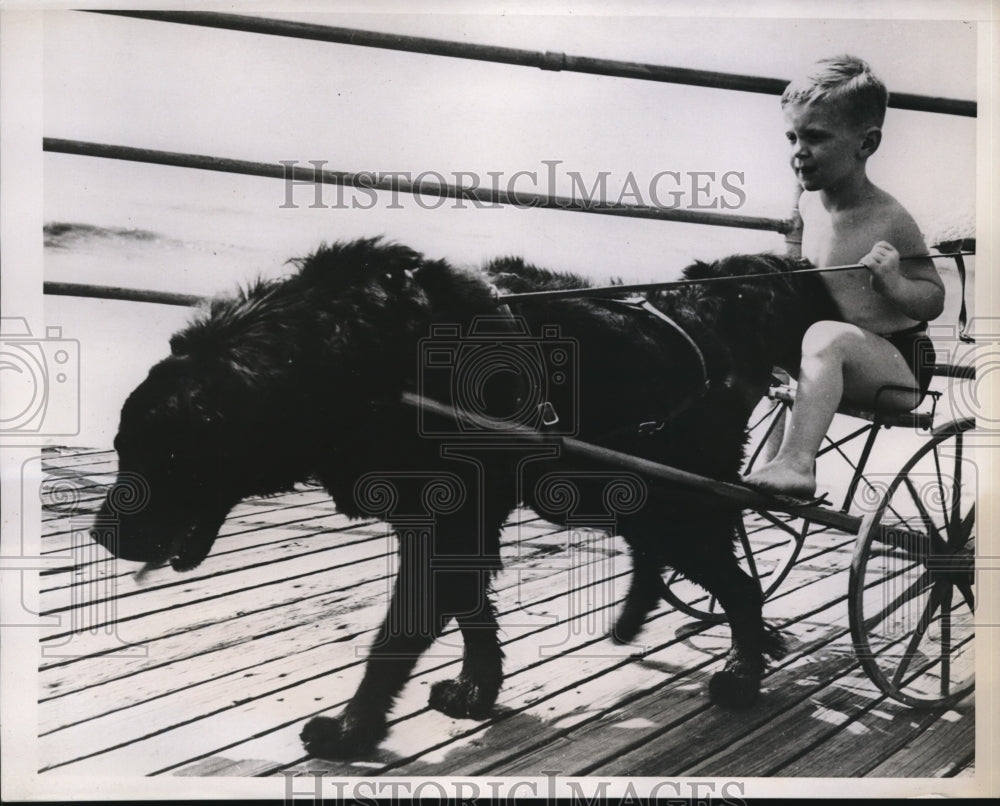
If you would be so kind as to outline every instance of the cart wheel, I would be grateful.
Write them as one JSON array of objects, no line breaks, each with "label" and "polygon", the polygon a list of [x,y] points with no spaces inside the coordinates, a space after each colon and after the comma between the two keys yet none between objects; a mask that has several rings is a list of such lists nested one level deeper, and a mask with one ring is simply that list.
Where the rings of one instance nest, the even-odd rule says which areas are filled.
[{"label": "cart wheel", "polygon": [[[812,522],[800,518],[763,511],[758,512],[746,511],[738,527],[739,543],[735,548],[740,565],[757,583],[765,600],[777,589],[795,563]],[[709,595],[704,589],[688,580],[678,572],[672,570],[664,580],[662,594],[664,599],[681,612],[703,621],[718,623],[725,622],[727,617],[714,596]]]},{"label": "cart wheel", "polygon": [[964,451],[964,433],[975,426],[971,418],[937,428],[929,440],[912,456],[889,485],[874,511],[864,519],[852,560],[849,588],[850,627],[856,653],[869,678],[887,695],[906,704],[919,707],[950,706],[965,696],[974,686],[973,634],[975,541],[974,536],[975,482]]}]

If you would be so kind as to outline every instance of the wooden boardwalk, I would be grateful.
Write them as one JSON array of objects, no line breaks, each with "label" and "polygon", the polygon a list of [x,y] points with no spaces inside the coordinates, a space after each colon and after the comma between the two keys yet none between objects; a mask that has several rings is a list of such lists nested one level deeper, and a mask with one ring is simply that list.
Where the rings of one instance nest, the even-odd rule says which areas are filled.
[{"label": "wooden boardwalk", "polygon": [[136,564],[113,560],[86,536],[85,528],[115,470],[115,453],[63,449],[45,455],[43,549],[56,565],[42,576],[42,613],[53,622],[43,633],[39,691],[39,768],[44,775],[274,776],[290,770],[321,771],[340,776],[539,776],[556,771],[565,776],[951,777],[974,774],[974,696],[943,712],[912,710],[884,697],[859,669],[848,636],[846,598],[852,536],[830,531],[811,538],[781,590],[765,605],[765,616],[785,634],[791,651],[768,674],[759,704],[738,714],[710,705],[705,688],[728,648],[728,627],[699,623],[663,604],[650,618],[635,646],[618,647],[606,638],[631,567],[622,540],[591,530],[565,531],[524,510],[515,513],[504,534],[505,569],[496,582],[507,674],[494,719],[482,722],[452,720],[426,706],[431,683],[456,674],[462,643],[452,628],[422,660],[391,715],[391,735],[371,757],[350,763],[307,759],[297,738],[303,722],[315,714],[338,712],[360,680],[368,644],[384,613],[395,565],[394,540],[383,522],[346,520],[320,489],[307,488],[272,498],[247,500],[232,511],[210,557],[192,573],[162,569],[135,583]]}]

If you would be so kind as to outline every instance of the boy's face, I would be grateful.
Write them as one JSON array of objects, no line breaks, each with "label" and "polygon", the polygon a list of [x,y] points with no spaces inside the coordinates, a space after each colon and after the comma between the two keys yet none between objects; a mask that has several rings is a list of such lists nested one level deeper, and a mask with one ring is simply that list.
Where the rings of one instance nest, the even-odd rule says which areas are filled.
[{"label": "boy's face", "polygon": [[866,128],[854,122],[838,102],[813,101],[806,103],[788,103],[783,110],[786,124],[786,136],[791,146],[790,163],[803,190],[832,190],[845,181],[863,173],[866,160],[874,148],[866,148]]}]

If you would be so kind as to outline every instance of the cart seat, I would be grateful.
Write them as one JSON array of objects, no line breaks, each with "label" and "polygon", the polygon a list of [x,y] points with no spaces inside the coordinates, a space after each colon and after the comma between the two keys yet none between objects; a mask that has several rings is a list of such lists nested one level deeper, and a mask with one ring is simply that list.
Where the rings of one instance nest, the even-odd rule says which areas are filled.
[{"label": "cart seat", "polygon": [[[838,409],[838,413],[866,420],[887,427],[900,427],[931,430],[933,424],[937,403],[943,393],[930,389],[926,395],[932,402],[930,410],[903,412],[888,410],[881,410],[851,405],[850,401],[844,401]],[[966,364],[934,364],[933,375],[937,377],[964,380],[974,380],[976,376],[975,366]],[[782,401],[790,405],[794,403],[795,390],[787,384],[778,384],[770,387],[768,395],[771,399]]]},{"label": "cart seat", "polygon": [[[885,410],[873,410],[852,405],[849,401],[844,401],[838,409],[838,413],[874,422],[886,427],[902,427],[918,429],[929,429],[933,428],[934,411],[916,411],[904,412]],[[782,401],[790,405],[794,403],[795,397],[795,389],[787,385],[770,386],[768,393],[769,398]],[[941,393],[930,390],[927,394],[933,398],[935,403]]]},{"label": "cart seat", "polygon": [[[937,403],[943,393],[930,389],[925,395],[933,400],[930,411],[918,411],[902,412],[890,410],[882,410],[852,405],[849,401],[843,401],[838,409],[838,413],[863,419],[888,427],[896,426],[923,429],[932,428]],[[934,377],[949,378],[964,380],[975,380],[976,376],[975,366],[964,364],[934,364],[932,373]],[[795,389],[788,384],[776,383],[769,388],[768,397],[792,405],[795,399]],[[781,375],[787,377],[782,370]]]}]

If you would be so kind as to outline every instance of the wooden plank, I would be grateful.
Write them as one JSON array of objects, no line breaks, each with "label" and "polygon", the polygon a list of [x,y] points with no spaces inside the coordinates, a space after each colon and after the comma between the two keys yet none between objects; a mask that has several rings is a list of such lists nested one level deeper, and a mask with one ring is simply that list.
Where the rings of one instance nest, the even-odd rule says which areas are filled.
[{"label": "wooden plank", "polygon": [[[517,774],[536,774],[545,767],[544,757],[553,738],[575,721],[591,720],[603,701],[609,708],[636,693],[644,685],[665,690],[664,671],[670,680],[687,678],[678,684],[693,709],[699,710],[709,707],[704,692],[708,674],[697,674],[691,671],[718,662],[729,648],[728,628],[720,625],[707,630],[703,624],[690,633],[680,629],[687,620],[681,614],[668,611],[665,622],[657,620],[657,625],[672,625],[675,638],[662,646],[672,648],[661,659],[647,655],[641,660],[632,656],[605,669],[594,678],[580,685],[564,681],[582,681],[580,661],[576,659],[564,670],[549,664],[538,671],[535,696],[526,701],[519,701],[517,688],[506,687],[499,702],[506,712],[499,722],[466,729],[451,742],[426,752],[389,740],[383,748],[411,758],[402,763],[394,761],[380,771],[410,775],[483,773],[483,767],[496,762],[498,753],[509,757],[512,747],[533,747],[541,741],[546,748],[534,773],[522,768]],[[416,722],[404,730],[402,722],[393,737],[433,735],[441,716],[428,712],[416,715]],[[345,773],[342,767],[312,760],[304,768],[320,768],[333,774]],[[670,705],[672,713],[684,706],[671,692]],[[800,603],[794,608],[800,618],[805,610]],[[805,625],[803,634],[812,634],[813,625]],[[524,670],[512,670],[508,681]]]},{"label": "wooden plank", "polygon": [[[83,615],[72,623],[73,613],[67,614],[67,624],[76,628],[72,633],[61,627],[51,631],[56,634],[42,639],[43,652],[53,659],[43,661],[42,667],[69,662],[86,656],[119,651],[126,645],[146,646],[151,651],[156,651],[152,643],[166,636],[188,633],[195,628],[230,621],[241,614],[267,611],[276,624],[284,624],[279,608],[308,598],[329,594],[332,585],[337,584],[337,600],[346,611],[350,609],[350,599],[359,585],[377,578],[387,578],[389,571],[388,552],[377,554],[373,547],[368,553],[355,555],[345,561],[342,552],[332,549],[320,555],[292,558],[279,569],[269,566],[242,574],[225,575],[219,591],[211,589],[211,578],[191,589],[167,588],[150,601],[135,596],[124,600],[117,609],[111,607],[100,612],[88,623]],[[104,623],[115,625],[112,633],[93,626]],[[365,575],[358,580],[359,571]]]},{"label": "wooden plank", "polygon": [[[284,522],[291,523],[337,514],[329,499],[315,498],[306,493],[295,493],[292,502],[261,501],[255,506],[231,514],[220,531],[220,536],[224,537],[230,534],[249,530],[267,523],[260,518],[269,511],[288,512]],[[91,516],[96,514],[96,506],[93,512],[78,514],[71,513],[49,521],[44,524],[42,550],[44,554],[61,553],[69,552],[74,546],[74,535],[82,529],[91,527]]]},{"label": "wooden plank", "polygon": [[[39,679],[43,689],[59,697],[94,686],[107,686],[118,681],[110,701],[120,704],[129,696],[152,696],[171,686],[183,689],[205,679],[206,667],[225,669],[234,668],[227,659],[233,653],[244,662],[235,668],[246,668],[257,652],[262,651],[273,641],[304,641],[314,643],[333,632],[340,632],[339,640],[361,640],[367,630],[376,626],[384,614],[391,586],[391,577],[383,576],[354,586],[348,591],[331,593],[324,586],[319,595],[306,597],[301,594],[286,606],[270,608],[267,612],[253,611],[228,620],[213,619],[200,627],[191,627],[184,622],[183,613],[174,612],[164,615],[179,632],[165,637],[151,635],[148,640],[149,657],[124,660],[88,657],[43,670]],[[543,600],[552,593],[552,583],[565,571],[551,566],[544,554],[539,554],[514,571],[499,575],[494,586],[499,593],[516,586],[518,595],[529,595],[533,589],[530,585],[540,585],[538,599]],[[147,670],[156,670],[149,684],[136,683],[136,676]],[[279,658],[289,650],[282,645],[272,650]],[[160,675],[170,675],[166,685]],[[247,644],[256,648],[248,653]]]},{"label": "wooden plank", "polygon": [[[269,525],[294,527],[297,523],[307,527],[323,518],[332,518],[349,521],[345,515],[338,513],[325,491],[314,494],[308,491],[299,493],[290,493],[281,498],[246,499],[231,512],[220,530],[219,539],[256,530]],[[73,546],[74,518],[68,517],[51,525],[52,532],[46,534],[43,543],[43,554],[62,553],[69,552]],[[521,508],[513,511],[508,519],[508,526],[539,519],[537,515],[526,509]],[[350,521],[359,528],[380,522],[370,518],[364,518]],[[379,533],[387,531],[383,527]]]},{"label": "wooden plank", "polygon": [[[615,759],[632,749],[648,745],[672,726],[680,726],[672,735],[684,746],[684,735],[697,742],[699,730],[712,733],[714,724],[732,727],[732,711],[711,707],[704,690],[715,667],[691,670],[673,663],[658,665],[661,678],[665,670],[679,676],[643,690],[639,688],[623,691],[598,713],[589,713],[577,724],[556,732],[556,737],[563,738],[558,753],[552,754],[551,741],[539,742],[539,726],[518,741],[513,735],[498,736],[492,748],[472,759],[473,765],[462,773],[510,775],[537,774],[546,764],[557,763],[565,775],[588,775],[597,764]],[[792,640],[793,648],[788,657],[777,663],[771,675],[765,679],[761,701],[754,708],[740,712],[740,720],[754,716],[764,724],[772,717],[776,706],[774,691],[788,691],[787,677],[798,678],[803,669],[822,664],[817,659],[836,639],[843,643],[846,632],[842,627],[825,624],[830,614],[822,611],[804,617],[802,608],[797,619],[781,626]],[[728,633],[702,633],[698,639],[709,640],[715,635],[717,643],[715,658],[720,661],[728,647]],[[420,774],[422,765],[412,764],[399,771]],[[673,766],[667,762],[659,774],[669,773]],[[555,714],[566,714],[565,707],[560,705]],[[451,755],[450,759],[459,764],[459,757]],[[795,667],[795,672],[780,672]]]},{"label": "wooden plank", "polygon": [[[249,567],[226,563],[217,571],[209,560],[194,578],[172,577],[156,591],[155,598],[142,596],[143,590],[137,585],[131,585],[133,590],[109,590],[98,598],[89,598],[90,591],[63,588],[52,591],[43,600],[42,616],[62,614],[72,623],[73,611],[83,607],[100,609],[93,617],[80,619],[80,628],[90,630],[98,629],[115,622],[124,631],[135,632],[129,621],[148,615],[155,603],[156,610],[169,610],[182,606],[188,607],[224,598],[230,594],[252,588],[259,590],[356,565],[378,556],[388,556],[392,548],[387,540],[372,540],[344,545],[322,545],[323,541],[317,540],[320,545],[307,551],[287,550],[287,556],[276,557],[273,561]],[[43,629],[42,642],[55,642],[68,635],[65,628]],[[164,569],[162,573],[173,575],[173,570]]]},{"label": "wooden plank", "polygon": [[[322,536],[330,543],[339,533],[347,534],[345,540],[370,538],[373,534],[360,522],[351,523],[344,516],[326,515],[303,521],[290,520],[287,524],[273,527],[252,527],[234,531],[217,539],[208,564],[222,569],[228,561],[240,564],[239,552],[278,545],[286,541]],[[43,581],[43,594],[74,584],[71,574],[88,577],[92,572],[108,573],[120,580],[131,582],[134,574],[141,566],[138,562],[118,560],[109,552],[85,535],[81,535],[79,542],[66,557],[74,561],[72,566],[51,569]],[[205,575],[205,562],[199,568],[177,574],[168,568],[147,574],[144,589],[152,589],[162,584],[196,579]]]},{"label": "wooden plank", "polygon": [[[161,626],[166,632],[137,641],[148,649],[147,654],[139,657],[119,657],[92,654],[73,657],[62,663],[52,662],[40,672],[40,688],[52,697],[65,696],[117,680],[130,680],[144,671],[159,670],[151,679],[153,691],[169,689],[172,683],[157,679],[159,673],[167,674],[176,669],[183,669],[185,673],[179,684],[188,676],[196,681],[205,677],[204,662],[216,652],[232,650],[238,654],[246,652],[246,646],[288,630],[320,631],[322,637],[339,631],[344,641],[366,629],[364,605],[353,596],[353,591],[330,590],[328,586],[319,593],[275,607],[268,605],[237,612],[229,619],[216,616],[191,624],[165,617],[148,626]],[[337,608],[349,616],[338,622]]]},{"label": "wooden plank", "polygon": [[[768,777],[778,775],[812,775],[810,763],[798,764],[807,749],[820,747],[822,759],[817,766],[826,770],[822,775],[837,777],[853,774],[844,763],[844,756],[853,760],[855,778],[859,777],[915,735],[923,731],[940,716],[940,712],[917,711],[893,703],[875,692],[859,667],[855,667],[761,727],[679,773],[685,775]],[[833,746],[840,749],[843,755],[832,753]]]},{"label": "wooden plank", "polygon": [[[45,700],[40,715],[40,730],[45,734],[98,717],[105,713],[178,692],[186,694],[192,688],[213,680],[217,670],[224,670],[220,677],[227,679],[236,674],[252,674],[256,679],[267,670],[263,668],[275,658],[284,663],[287,657],[331,642],[330,635],[337,635],[329,628],[330,611],[320,610],[321,619],[256,640],[248,647],[245,643],[167,664],[156,669],[156,674],[135,674],[97,684],[86,691],[86,697],[78,697],[66,704],[51,702],[52,698]],[[384,585],[374,591],[374,603],[366,607],[361,607],[362,597],[350,597],[351,628],[331,640],[352,650],[348,664],[360,663],[366,654],[364,650],[384,614]],[[537,603],[553,598],[551,575],[529,581],[510,573],[504,581],[498,580],[498,591],[502,596],[508,592]],[[42,675],[43,685],[50,683],[49,675]],[[144,727],[148,726],[149,719],[139,720]]]},{"label": "wooden plank", "polygon": [[[107,589],[92,591],[83,586],[52,589],[42,597],[43,615],[69,613],[66,623],[71,623],[73,611],[85,605],[103,605],[106,612],[82,623],[89,631],[101,627],[111,619],[119,625],[152,612],[154,604],[160,610],[221,598],[235,591],[277,584],[284,580],[299,579],[362,563],[374,557],[395,557],[395,545],[384,523],[372,522],[308,536],[307,545],[299,543],[300,534],[291,533],[292,542],[271,546],[265,540],[261,553],[241,552],[211,556],[197,570],[176,575],[169,567],[158,571],[140,587],[129,574],[115,575],[116,561],[108,560]],[[518,532],[524,535],[517,550],[528,556],[540,550],[539,536],[566,534],[556,526],[540,521],[518,525]],[[67,629],[53,628],[42,640],[51,642],[65,640]],[[387,574],[383,572],[375,575],[381,579]],[[259,537],[249,537],[250,541],[259,541]],[[102,582],[99,573],[96,580],[88,581]]]},{"label": "wooden plank", "polygon": [[[252,588],[258,589],[290,582],[288,595],[316,583],[315,576],[362,564],[374,578],[384,578],[394,569],[395,543],[389,536],[355,539],[352,529],[310,536],[308,547],[292,543],[269,547],[261,555],[243,552],[233,556],[207,560],[197,571],[178,576],[169,568],[158,572],[160,581],[154,596],[146,596],[147,591],[129,580],[124,583],[132,588],[123,590],[113,578],[106,589],[90,590],[85,586],[52,590],[43,597],[43,615],[63,615],[65,626],[49,628],[42,640],[52,645],[72,639],[81,647],[91,638],[90,633],[112,623],[117,625],[119,637],[107,635],[116,645],[126,632],[135,635],[137,630],[131,622],[159,611],[213,601]],[[521,543],[518,550],[528,555],[543,548],[541,544]],[[541,525],[538,533],[548,536],[556,526]],[[382,557],[382,568],[371,567],[369,560]],[[85,617],[73,618],[88,607]],[[356,584],[358,568],[351,571]]]},{"label": "wooden plank", "polygon": [[[969,751],[975,746],[975,717],[970,701],[963,701],[960,707],[948,712],[891,756],[870,770],[868,774],[873,777],[937,777],[954,775],[968,763]],[[955,748],[962,748],[964,752],[956,755]]]},{"label": "wooden plank", "polygon": [[[220,532],[222,536],[269,524],[289,523],[337,514],[328,496],[324,493],[297,492],[291,493],[281,500],[273,499],[247,499],[231,511]],[[68,514],[48,522],[43,543],[43,553],[63,552],[72,548],[72,537],[74,530],[79,528],[80,521],[88,522],[85,512],[82,516]],[[275,521],[264,519],[272,512],[286,514],[284,519]]]},{"label": "wooden plank", "polygon": [[[65,692],[50,686],[63,681],[53,681],[51,673],[42,676],[42,688],[60,693],[39,700],[38,729],[41,736],[103,716],[109,713],[185,691],[223,676],[237,676],[244,673],[250,673],[267,659],[260,656],[265,651],[272,658],[296,655],[305,649],[336,640],[359,640],[320,622],[315,621],[304,625],[291,625],[283,632],[199,652],[167,662],[139,669],[133,673],[103,682],[90,680],[88,685],[70,688],[75,680],[68,684]],[[361,634],[377,625],[379,616],[374,607],[368,612],[357,613],[353,627]]]},{"label": "wooden plank", "polygon": [[187,572],[177,573],[169,568],[158,569],[147,575],[143,584],[135,583],[134,574],[141,567],[139,563],[117,560],[105,549],[87,538],[71,555],[77,562],[67,570],[53,569],[42,582],[42,605],[49,612],[56,612],[76,600],[71,589],[97,578],[115,579],[118,583],[118,596],[143,594],[172,585],[188,585],[194,581],[238,569],[275,561],[291,553],[307,554],[323,546],[347,545],[369,541],[389,533],[383,524],[381,532],[365,529],[376,522],[351,522],[345,515],[324,515],[308,521],[292,521],[285,525],[264,528],[256,527],[233,532],[218,539],[208,559],[197,568]]},{"label": "wooden plank", "polygon": [[[39,711],[50,755],[71,760],[52,773],[85,773],[262,775],[290,769],[316,769],[333,775],[539,773],[543,769],[599,771],[620,757],[665,752],[659,769],[649,758],[648,774],[687,774],[703,774],[742,758],[751,769],[777,769],[780,775],[811,775],[827,766],[849,773],[893,761],[909,775],[968,775],[973,768],[972,733],[967,723],[940,733],[939,720],[902,709],[885,699],[857,672],[830,677],[842,660],[852,660],[843,625],[851,539],[834,533],[811,539],[781,594],[765,604],[765,616],[787,621],[794,651],[768,678],[760,722],[748,726],[708,703],[703,686],[728,647],[728,627],[693,625],[675,611],[655,613],[645,632],[647,654],[609,644],[593,624],[609,620],[623,588],[612,593],[578,587],[600,577],[601,552],[613,545],[613,561],[624,550],[620,539],[581,541],[574,558],[591,556],[591,567],[583,572],[565,555],[567,535],[537,521],[504,533],[507,570],[500,602],[509,615],[532,607],[529,621],[502,617],[510,671],[497,717],[484,723],[449,719],[425,706],[429,684],[457,669],[460,646],[444,644],[449,655],[423,658],[393,713],[390,737],[373,757],[351,765],[305,760],[297,734],[310,714],[338,710],[361,672],[364,650],[350,659],[339,653],[364,641],[385,610],[386,574],[331,592],[328,575],[309,574],[286,585],[303,587],[261,603],[280,589],[234,587],[206,609],[197,600],[218,579],[179,580],[148,591],[150,613],[137,609],[132,624],[172,631],[149,644],[152,654],[107,677],[111,657],[91,656],[53,662],[41,678],[76,688],[67,696],[48,696]],[[284,544],[309,533],[270,525],[271,515],[231,536],[229,562],[282,555]],[[848,650],[828,660],[830,636],[839,634]],[[354,618],[339,641],[331,640],[330,623]],[[559,636],[564,644],[540,656],[539,646]],[[786,741],[777,750],[766,742],[783,730]],[[628,562],[619,560],[617,585],[627,578]],[[564,640],[570,615],[581,628]],[[178,607],[159,610],[162,596]],[[281,524],[280,506],[271,508],[274,521]],[[78,757],[97,748],[103,751],[86,760]],[[781,698],[787,691],[798,695],[791,704]],[[368,633],[356,629],[369,616]],[[175,594],[188,586],[188,600]]]},{"label": "wooden plank", "polygon": [[[600,676],[608,665],[617,666],[627,662],[634,652],[631,648],[613,645],[601,635],[591,636],[578,632],[563,647],[562,652],[551,657],[539,658],[538,646],[565,636],[566,622],[545,627],[539,632],[526,632],[504,643],[509,674],[501,696],[503,708],[544,698],[550,689],[573,689],[589,675]],[[428,744],[461,742],[465,735],[479,730],[481,724],[467,720],[453,720],[426,707],[427,682],[424,678],[426,662],[422,661],[392,714],[392,728],[389,738],[362,764],[311,761],[309,765],[324,764],[326,770],[364,771],[375,774],[399,756],[412,754],[415,748],[426,750]],[[218,749],[232,759],[270,757],[274,763],[272,769],[298,761],[304,761],[303,752],[296,736],[280,730],[249,741]],[[677,644],[673,629],[679,615],[671,611],[657,616],[650,624],[651,640],[662,641],[662,647]]]},{"label": "wooden plank", "polygon": [[[798,776],[821,777],[861,777],[867,775],[876,766],[894,755],[940,721],[951,719],[950,711],[967,716],[973,716],[974,699],[972,695],[951,709],[925,710],[914,709],[885,697],[879,698],[852,720],[844,723],[839,731],[792,761],[776,767],[772,774],[784,777]],[[815,716],[829,719],[833,714],[819,713]],[[958,743],[948,750],[959,750]],[[926,774],[926,768],[917,774]]]},{"label": "wooden plank", "polygon": [[[885,718],[886,701],[862,673],[845,636],[840,656],[831,658],[821,670],[820,685],[779,672],[767,685],[772,697],[770,717],[759,722],[747,733],[748,714],[741,713],[737,729],[723,723],[705,733],[715,714],[705,714],[693,731],[687,727],[675,728],[593,771],[605,774],[650,774],[658,768],[677,775],[761,777],[796,774],[793,763],[806,750],[816,747],[816,757],[824,757],[823,772],[804,766],[797,774],[822,775],[865,774],[871,768],[914,736],[940,723],[942,715],[900,708],[896,721],[879,737],[860,716]],[[834,748],[854,760],[844,769],[837,768],[842,756],[833,753],[828,740],[840,737]],[[940,775],[936,768],[914,766],[910,771],[915,775]],[[809,659],[810,663],[824,660],[822,653]]]},{"label": "wooden plank", "polygon": [[117,455],[114,450],[90,449],[72,449],[59,450],[44,449],[41,456],[43,470],[87,467],[92,466],[117,468],[118,464]]},{"label": "wooden plank", "polygon": [[[403,737],[419,736],[423,742],[425,736],[439,734],[445,725],[454,727],[455,723],[438,714],[422,709],[420,716],[421,722],[426,720],[428,724],[407,729],[404,733],[401,729],[393,734]],[[260,738],[252,742],[246,747],[239,747],[240,759],[250,758],[257,759],[262,755],[261,748],[271,748],[270,753],[276,745],[275,735],[271,734]],[[574,663],[566,672],[552,676],[547,669],[539,670],[539,674],[544,673],[544,681],[552,680],[563,683],[567,678],[573,680],[579,679],[579,666]],[[728,649],[727,628],[716,628],[721,637],[716,642],[712,659],[716,660]],[[294,735],[289,733],[283,741],[287,741],[296,752],[298,745]],[[462,732],[468,732],[468,723],[459,721],[456,729]],[[793,608],[798,616],[803,613],[803,609],[800,605]],[[393,748],[391,739],[382,749]],[[682,623],[684,618],[677,614],[671,614],[674,619],[680,618]],[[536,683],[535,689],[548,683],[540,684]],[[365,770],[372,771],[371,767],[366,765]],[[399,751],[403,748],[396,746],[394,750]],[[820,578],[825,578],[826,574],[820,573]],[[511,676],[516,676],[518,672],[514,671]],[[234,747],[231,752],[237,752]]]},{"label": "wooden plank", "polygon": [[[190,611],[179,605],[175,610],[158,610],[132,622],[136,634],[135,643],[146,646],[149,655],[137,658],[116,658],[98,654],[97,650],[112,652],[121,645],[113,637],[84,635],[73,636],[72,657],[45,661],[43,671],[43,686],[46,691],[71,691],[149,668],[285,630],[291,625],[316,621],[346,627],[354,623],[354,613],[367,603],[384,609],[388,601],[390,564],[388,558],[375,558],[376,562],[366,572],[362,566],[352,566],[352,583],[332,590],[326,574],[308,577],[295,588],[286,586],[271,594],[277,601],[264,600],[255,589],[241,591],[226,598],[226,613],[207,612],[195,603]],[[525,582],[539,575],[550,575],[565,570],[554,566],[544,551],[533,557],[525,557],[513,578]]]},{"label": "wooden plank", "polygon": [[[309,644],[279,659],[256,664],[250,668],[219,674],[207,663],[202,665],[208,681],[81,721],[40,736],[38,754],[43,770],[83,757],[127,745],[170,730],[193,720],[201,724],[210,723],[212,716],[233,706],[274,694],[318,675],[355,685],[360,681],[360,663],[355,642],[328,640]],[[80,718],[79,712],[64,712],[64,718],[72,720]],[[367,622],[373,629],[377,624],[377,616]],[[100,696],[102,692],[94,690],[93,695]]]},{"label": "wooden plank", "polygon": [[710,708],[698,714],[698,718],[678,723],[671,712],[664,713],[660,703],[636,703],[610,717],[603,732],[609,733],[609,726],[639,719],[651,721],[649,729],[633,732],[629,749],[612,757],[606,742],[602,744],[597,736],[587,736],[588,741],[579,750],[584,767],[578,774],[643,776],[648,775],[677,775],[755,729],[773,722],[776,715],[810,696],[823,685],[814,678],[803,677],[799,664],[804,661],[826,679],[849,670],[855,663],[848,638],[842,637],[813,650],[810,656],[784,667],[768,678],[760,702],[737,713],[722,708]]},{"label": "wooden plank", "polygon": [[[61,770],[74,774],[98,774],[111,771],[125,759],[125,767],[135,774],[151,774],[160,766],[182,764],[203,748],[210,751],[219,744],[242,739],[246,736],[246,719],[253,713],[256,719],[271,720],[267,714],[305,711],[301,718],[322,710],[340,707],[345,700],[328,697],[332,681],[343,697],[352,692],[363,674],[363,657],[358,657],[349,646],[354,662],[330,674],[324,673],[305,679],[308,684],[280,690],[207,716],[200,717],[115,749],[114,753],[103,753],[62,766]],[[508,624],[507,631],[516,635],[505,643],[506,654],[526,666],[537,653],[537,643],[520,641],[527,635],[562,636],[568,620],[586,618],[588,613],[572,614],[568,611],[570,597],[561,596],[549,603],[556,622],[540,628],[537,624],[520,627]],[[408,697],[415,700],[409,707],[426,708],[426,690],[419,690],[419,681],[410,685],[401,700],[405,709]],[[441,667],[442,660],[432,652],[423,658],[414,677],[419,678]],[[457,667],[461,657],[460,639],[455,635],[456,643],[445,653],[445,666]],[[342,651],[344,644],[331,645],[316,651],[325,651],[331,647]],[[300,663],[291,663],[287,670],[301,669]],[[196,707],[187,711],[197,714],[205,712]],[[168,715],[176,720],[175,709]],[[301,756],[301,749],[296,746],[295,752]],[[72,747],[79,748],[79,743],[73,742]]]}]

